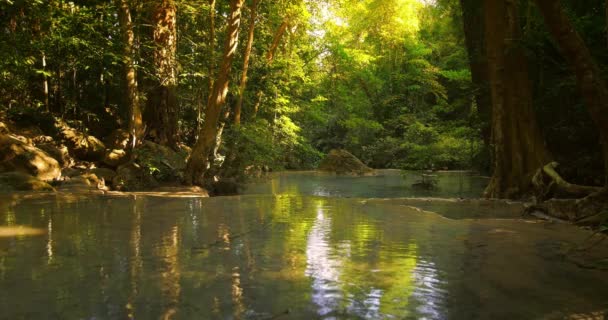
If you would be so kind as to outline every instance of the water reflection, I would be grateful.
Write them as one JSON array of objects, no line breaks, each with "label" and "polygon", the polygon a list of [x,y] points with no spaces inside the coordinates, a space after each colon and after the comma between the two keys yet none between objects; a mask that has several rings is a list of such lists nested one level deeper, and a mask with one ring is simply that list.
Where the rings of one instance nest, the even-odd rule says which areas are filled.
[{"label": "water reflection", "polygon": [[338,287],[341,267],[341,263],[332,252],[332,247],[330,244],[331,218],[326,216],[323,207],[319,205],[317,208],[316,216],[311,230],[308,237],[306,252],[307,258],[307,266],[305,274],[312,279],[312,300],[318,307],[317,315],[324,316],[339,308],[339,302],[342,298]]},{"label": "water reflection", "polygon": [[[12,199],[0,212],[2,228],[26,227],[43,231],[41,236],[12,236],[0,238],[0,319],[38,318],[195,319],[332,319],[352,318],[365,319],[415,318],[438,319],[505,318],[539,318],[556,315],[591,314],[608,306],[608,272],[601,269],[579,270],[580,261],[569,262],[563,254],[590,236],[587,232],[572,227],[503,220],[449,220],[437,215],[403,206],[399,201],[367,201],[300,196],[251,196],[205,199],[169,199],[137,195],[128,197],[112,197]],[[580,257],[585,265],[608,255],[607,248],[600,245]]]}]

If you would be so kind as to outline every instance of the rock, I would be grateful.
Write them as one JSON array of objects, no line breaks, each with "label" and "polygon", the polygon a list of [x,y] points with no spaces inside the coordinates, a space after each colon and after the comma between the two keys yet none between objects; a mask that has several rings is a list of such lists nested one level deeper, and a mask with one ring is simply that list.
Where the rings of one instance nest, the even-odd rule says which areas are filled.
[{"label": "rock", "polygon": [[112,181],[113,188],[120,191],[134,191],[149,190],[158,186],[158,182],[147,169],[136,163],[131,162],[126,164],[125,164],[118,167],[116,174]]},{"label": "rock", "polygon": [[35,146],[44,151],[56,160],[58,161],[59,165],[63,168],[69,167],[74,164],[74,159],[70,155],[68,149],[65,145],[59,145],[53,142],[46,142],[44,143],[40,143]]},{"label": "rock", "polygon": [[5,173],[0,173],[0,192],[28,191],[56,191],[53,187],[47,183],[32,176],[21,172],[7,172]]},{"label": "rock", "polygon": [[9,134],[10,132],[9,128],[8,127],[5,123],[1,122],[0,123],[0,134]]},{"label": "rock", "polygon": [[126,163],[129,159],[125,150],[119,149],[116,149],[112,150],[107,150],[106,154],[103,159],[102,162],[107,166],[115,168],[122,164]]},{"label": "rock", "polygon": [[208,191],[200,187],[196,186],[162,186],[152,190],[153,193],[161,195],[174,196],[190,196],[209,197]]},{"label": "rock", "polygon": [[54,139],[50,136],[40,135],[42,136],[37,136],[32,139],[33,143],[34,143],[37,145],[39,144],[50,143],[54,141]]},{"label": "rock", "polygon": [[69,148],[76,158],[89,161],[99,161],[104,157],[106,148],[103,142],[93,136],[87,135],[71,127],[62,120],[58,119],[56,122],[56,127],[61,137],[65,141]]},{"label": "rock", "polygon": [[168,182],[175,181],[181,181],[183,171],[186,166],[187,153],[183,152],[175,152],[170,148],[148,141],[144,141],[135,151],[136,162],[153,174],[154,178],[160,181]]},{"label": "rock", "polygon": [[61,177],[61,168],[58,162],[48,154],[42,150],[31,145],[25,143],[17,137],[12,135],[0,135],[0,172],[4,172],[17,171],[31,175],[41,180],[49,181]]},{"label": "rock", "polygon": [[222,196],[237,195],[239,191],[239,184],[235,181],[231,179],[222,179],[213,183],[211,186],[211,193],[215,196]]},{"label": "rock", "polygon": [[82,174],[86,171],[84,169],[74,168],[66,168],[62,170],[62,176],[65,177],[69,177],[69,178],[77,176]]},{"label": "rock", "polygon": [[355,175],[369,175],[374,173],[374,170],[364,164],[357,158],[346,150],[340,149],[333,149],[319,165],[319,170],[340,174]]},{"label": "rock", "polygon": [[123,150],[126,149],[129,141],[129,133],[126,131],[122,129],[118,129],[116,130],[115,130],[109,135],[104,139],[104,143],[108,149],[119,149]]},{"label": "rock", "polygon": [[87,173],[82,175],[76,176],[72,178],[68,178],[58,187],[58,191],[65,192],[85,192],[101,190],[105,190],[105,180],[98,178],[95,174]]},{"label": "rock", "polygon": [[118,174],[113,170],[105,168],[93,168],[88,171],[88,173],[94,174],[96,176],[100,179],[104,179],[107,183],[111,183],[116,176]]}]

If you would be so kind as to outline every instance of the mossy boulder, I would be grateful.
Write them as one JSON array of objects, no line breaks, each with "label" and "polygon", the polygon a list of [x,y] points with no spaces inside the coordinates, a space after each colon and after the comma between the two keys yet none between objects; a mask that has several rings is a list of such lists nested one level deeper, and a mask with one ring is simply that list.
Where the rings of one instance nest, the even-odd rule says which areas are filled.
[{"label": "mossy boulder", "polygon": [[340,149],[333,149],[329,153],[321,163],[318,168],[321,171],[330,172],[338,174],[353,175],[369,175],[374,174],[374,170],[370,168],[363,163],[356,157],[346,150]]},{"label": "mossy boulder", "polygon": [[135,162],[152,174],[156,180],[166,182],[181,181],[184,170],[186,166],[186,162],[188,155],[186,151],[177,152],[170,148],[148,141],[144,141],[135,151]]},{"label": "mossy boulder", "polygon": [[0,173],[0,192],[30,191],[47,192],[51,192],[56,190],[45,181],[40,180],[33,176],[20,172],[8,172],[4,173]]},{"label": "mossy boulder", "polygon": [[119,166],[116,172],[116,176],[113,178],[112,183],[113,188],[120,191],[137,191],[150,190],[157,187],[158,183],[157,181],[149,170],[138,164],[130,161],[129,163]]},{"label": "mossy boulder", "polygon": [[16,136],[12,135],[0,135],[0,172],[7,172],[18,171],[33,176],[38,179],[48,181],[61,177],[61,167],[58,161],[42,150],[37,148]]}]

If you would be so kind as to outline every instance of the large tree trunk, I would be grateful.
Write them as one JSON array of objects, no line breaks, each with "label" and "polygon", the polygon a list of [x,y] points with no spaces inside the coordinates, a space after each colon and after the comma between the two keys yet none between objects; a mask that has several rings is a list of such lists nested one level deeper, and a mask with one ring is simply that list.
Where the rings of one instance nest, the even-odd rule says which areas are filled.
[{"label": "large tree trunk", "polygon": [[487,58],[485,48],[484,35],[483,0],[460,0],[461,4],[463,24],[465,37],[465,42],[467,50],[473,83],[475,87],[474,99],[477,106],[478,112],[483,122],[482,131],[482,138],[486,146],[490,146],[491,130],[490,126],[491,116],[491,96],[488,84],[488,69]]},{"label": "large tree trunk", "polygon": [[139,100],[137,79],[134,58],[134,42],[135,38],[128,0],[115,0],[116,7],[118,8],[118,15],[124,44],[123,55],[126,89],[126,99],[129,112],[129,133],[130,135],[129,148],[132,149],[143,139],[144,131],[141,107]]},{"label": "large tree trunk", "polygon": [[149,119],[148,123],[151,134],[158,143],[174,148],[176,147],[178,139],[177,117],[178,113],[177,98],[177,89],[178,83],[176,54],[177,52],[176,7],[173,0],[160,0],[155,2],[152,16],[154,48],[155,83],[150,94],[147,112]]},{"label": "large tree trunk", "polygon": [[241,10],[244,0],[231,0],[230,5],[231,10],[228,22],[227,33],[222,61],[217,78],[214,83],[213,88],[212,98],[205,111],[205,121],[191,155],[186,168],[185,177],[185,183],[202,185],[204,181],[204,175],[209,166],[211,154],[215,146],[216,140],[218,133],[218,123],[222,108],[225,104],[229,86],[229,78],[238,43],[238,38],[241,19]]},{"label": "large tree trunk", "polygon": [[543,16],[547,26],[565,58],[575,73],[580,90],[589,112],[600,132],[600,142],[603,148],[605,168],[605,182],[608,187],[608,88],[603,78],[599,67],[593,58],[588,48],[557,0],[535,0],[535,1]]},{"label": "large tree trunk", "polygon": [[549,162],[549,156],[539,129],[537,125],[532,105],[532,92],[529,77],[526,58],[523,51],[518,42],[520,34],[517,3],[513,1],[497,0],[486,0],[484,8],[485,36],[492,101],[493,176],[485,193],[485,197],[496,198],[513,198],[522,196],[531,192],[532,184],[532,177],[537,170]]},{"label": "large tree trunk", "polygon": [[244,63],[239,88],[239,94],[236,106],[235,107],[235,113],[234,122],[236,126],[240,125],[243,100],[244,95],[247,83],[247,73],[248,73],[250,57],[254,40],[255,28],[255,23],[257,16],[257,8],[261,0],[254,0],[253,3],[250,14],[250,18],[248,36],[248,40],[247,45],[244,56]]}]

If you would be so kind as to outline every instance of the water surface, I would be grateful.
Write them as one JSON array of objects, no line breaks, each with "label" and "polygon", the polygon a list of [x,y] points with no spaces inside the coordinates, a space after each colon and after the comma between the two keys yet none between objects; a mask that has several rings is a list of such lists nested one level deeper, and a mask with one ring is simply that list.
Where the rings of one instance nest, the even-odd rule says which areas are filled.
[{"label": "water surface", "polygon": [[[0,197],[0,228],[37,231],[0,237],[0,319],[431,319],[561,319],[570,317],[601,316],[608,307],[608,251],[605,243],[588,250],[579,250],[599,240],[586,231],[571,226],[518,219],[518,206],[470,200],[389,199],[325,197],[311,195],[294,187],[284,186],[284,192],[204,199],[137,196],[12,195]],[[456,211],[452,216],[425,211],[421,207]],[[351,191],[363,180],[347,179]],[[474,219],[484,212],[488,218]],[[341,191],[338,183],[331,188]],[[493,213],[501,210],[498,220]]]}]

